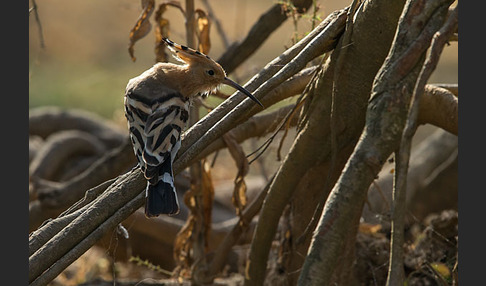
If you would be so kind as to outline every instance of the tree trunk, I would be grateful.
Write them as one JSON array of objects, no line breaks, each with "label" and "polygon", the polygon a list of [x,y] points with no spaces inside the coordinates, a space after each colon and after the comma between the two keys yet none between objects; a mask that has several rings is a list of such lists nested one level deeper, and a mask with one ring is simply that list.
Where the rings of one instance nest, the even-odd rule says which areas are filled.
[{"label": "tree trunk", "polygon": [[[285,273],[291,273],[289,282],[294,282],[297,276],[310,241],[310,236],[306,237],[304,242],[297,241],[313,215],[319,201],[325,200],[330,189],[333,185],[360,135],[364,123],[367,103],[370,93],[373,80],[388,52],[403,4],[403,2],[373,1],[366,3],[354,24],[353,33],[349,32],[351,44],[339,42],[338,45],[310,90],[305,104],[300,131],[287,157],[281,167],[261,212],[260,221],[255,233],[249,263],[264,259],[265,250],[257,244],[260,226],[267,236],[273,237],[266,220],[267,212],[275,206],[274,202],[282,199],[282,193],[289,189],[296,189],[292,205],[291,218],[292,253],[288,260],[290,264]],[[335,147],[336,159],[334,169],[330,171],[331,159],[331,128],[334,128],[337,143]],[[337,125],[331,126],[331,109],[334,90],[334,106]],[[251,277],[247,280],[248,286],[258,282]],[[339,60],[339,72],[335,71]],[[262,269],[261,261],[259,265],[254,267]],[[275,199],[272,195],[272,188],[275,192]],[[328,171],[333,173],[328,177]],[[311,181],[313,187],[308,186]],[[369,55],[363,58],[363,54]]]},{"label": "tree trunk", "polygon": [[[301,272],[298,285],[330,285],[331,283],[346,284],[341,282],[342,277],[349,276],[350,264],[342,268],[342,261],[350,261],[342,257],[343,253],[349,253],[350,240],[355,240],[358,225],[368,188],[392,152],[398,148],[408,112],[408,106],[415,83],[425,57],[426,50],[430,43],[432,36],[441,26],[447,13],[447,9],[452,1],[438,1],[423,3],[423,1],[410,1],[406,7],[399,23],[392,47],[383,65],[374,80],[372,92],[366,112],[366,125],[358,143],[346,165],[339,179],[330,194],[317,227],[314,233],[310,248]],[[366,4],[386,4],[379,1],[371,1],[364,4],[363,11],[367,10]],[[340,269],[348,269],[347,273],[343,273]],[[354,24],[358,26],[359,20]],[[388,15],[392,13],[383,13]]]},{"label": "tree trunk", "polygon": [[[306,235],[304,243],[297,239],[302,235],[305,228],[311,219],[319,201],[325,200],[341,172],[359,137],[365,122],[366,108],[374,77],[381,66],[389,50],[403,5],[404,1],[369,1],[364,4],[354,23],[350,37],[350,44],[340,42],[331,56],[327,74],[323,73],[319,80],[326,82],[313,91],[315,99],[322,101],[324,96],[328,98],[327,106],[331,105],[330,99],[333,92],[333,87],[337,87],[334,92],[336,125],[330,128],[336,128],[337,144],[337,159],[333,170],[328,169],[331,163],[330,150],[322,147],[327,143],[329,147],[331,132],[329,127],[330,117],[330,108],[318,120],[320,130],[313,131],[322,133],[324,142],[318,150],[321,154],[326,152],[326,156],[319,162],[317,166],[310,170],[297,190],[293,202],[292,214],[294,227],[292,231],[292,254],[290,258],[291,266],[287,271],[291,274],[291,286],[295,282],[300,272],[304,258],[311,240],[311,235]],[[331,170],[330,181],[328,185],[323,181]],[[334,69],[338,61],[340,61],[339,73],[335,73]],[[310,101],[309,106],[317,104]],[[314,182],[323,182],[318,185]],[[327,188],[321,188],[324,184]]]}]

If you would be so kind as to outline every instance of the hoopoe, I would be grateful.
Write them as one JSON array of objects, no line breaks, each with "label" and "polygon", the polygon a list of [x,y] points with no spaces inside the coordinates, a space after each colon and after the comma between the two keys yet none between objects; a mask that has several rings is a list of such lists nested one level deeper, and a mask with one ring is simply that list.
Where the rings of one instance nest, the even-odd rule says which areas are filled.
[{"label": "hoopoe", "polygon": [[180,210],[174,183],[172,164],[181,145],[180,139],[189,117],[189,107],[192,98],[198,95],[206,95],[217,89],[219,85],[225,84],[237,89],[261,106],[264,107],[251,93],[227,77],[225,72],[219,64],[203,53],[182,45],[177,44],[168,39],[164,38],[164,42],[173,53],[174,57],[185,64],[181,65],[162,62],[158,63],[138,76],[129,80],[124,97],[125,115],[127,119],[130,137],[139,166],[147,181],[145,211],[146,217],[153,217],[161,214],[176,215]]}]

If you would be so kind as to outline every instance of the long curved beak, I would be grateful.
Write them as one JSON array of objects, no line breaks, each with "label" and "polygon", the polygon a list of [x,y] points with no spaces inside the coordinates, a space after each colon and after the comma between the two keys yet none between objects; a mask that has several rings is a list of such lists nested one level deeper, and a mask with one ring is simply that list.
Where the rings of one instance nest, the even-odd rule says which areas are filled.
[{"label": "long curved beak", "polygon": [[226,77],[225,77],[222,83],[230,86],[240,91],[250,98],[251,99],[258,104],[263,108],[265,108],[264,107],[260,101],[255,97],[247,90],[235,82],[230,79]]}]

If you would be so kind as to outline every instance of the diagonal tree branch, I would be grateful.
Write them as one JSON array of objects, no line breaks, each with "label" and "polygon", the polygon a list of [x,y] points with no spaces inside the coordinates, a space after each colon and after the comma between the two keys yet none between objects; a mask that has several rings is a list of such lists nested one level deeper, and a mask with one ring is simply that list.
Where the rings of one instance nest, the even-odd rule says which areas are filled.
[{"label": "diagonal tree branch", "polygon": [[424,93],[420,100],[418,119],[418,124],[431,124],[441,128],[453,134],[458,135],[458,97],[447,89],[434,85],[428,85],[425,86]]}]

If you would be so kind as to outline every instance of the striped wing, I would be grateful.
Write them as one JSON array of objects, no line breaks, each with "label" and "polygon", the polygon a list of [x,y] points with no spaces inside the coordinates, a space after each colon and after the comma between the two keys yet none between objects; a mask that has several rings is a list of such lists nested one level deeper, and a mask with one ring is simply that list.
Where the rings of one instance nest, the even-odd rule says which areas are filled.
[{"label": "striped wing", "polygon": [[189,102],[178,92],[168,88],[166,89],[158,89],[159,93],[154,97],[148,98],[133,91],[128,90],[125,99],[125,111],[130,131],[130,136],[135,154],[139,163],[140,167],[146,178],[151,184],[156,184],[159,179],[159,172],[163,164],[172,163],[180,146],[180,137],[188,119],[188,112]]}]

